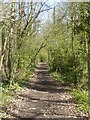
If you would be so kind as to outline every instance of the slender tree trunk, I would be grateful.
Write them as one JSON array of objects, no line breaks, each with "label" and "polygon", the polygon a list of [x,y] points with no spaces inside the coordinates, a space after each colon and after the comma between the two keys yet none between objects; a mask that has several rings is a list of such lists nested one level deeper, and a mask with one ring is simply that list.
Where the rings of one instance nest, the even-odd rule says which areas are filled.
[{"label": "slender tree trunk", "polygon": [[[1,27],[0,30],[0,80],[2,80],[2,72],[1,74],[2,64],[1,58],[2,54],[2,42],[1,31]],[[1,94],[0,95],[0,101],[1,99]],[[1,87],[1,85],[0,83],[0,89]],[[1,89],[0,90],[0,94],[1,93]]]},{"label": "slender tree trunk", "polygon": [[74,30],[73,27],[74,29],[73,23],[74,25],[73,20],[73,15],[71,16],[72,24],[72,53],[74,53]]},{"label": "slender tree trunk", "polygon": [[55,7],[54,5],[53,12],[53,29],[55,26],[55,21],[56,17],[55,12]]},{"label": "slender tree trunk", "polygon": [[[71,40],[72,38],[72,54],[76,62],[76,59],[74,51],[74,39],[75,31],[75,27],[74,18],[75,20],[73,13],[71,15],[71,21],[72,33]],[[76,70],[77,66],[75,64],[75,69],[74,74],[75,78],[74,76],[74,85],[76,86],[77,85],[77,81]]]},{"label": "slender tree trunk", "polygon": [[89,88],[90,90],[90,33],[88,36],[88,76]]},{"label": "slender tree trunk", "polygon": [[2,62],[2,34],[1,36],[2,32],[1,27],[0,29],[0,72],[1,74]]},{"label": "slender tree trunk", "polygon": [[9,46],[8,59],[8,64],[9,76],[8,75],[9,82],[10,84],[11,79],[11,75],[12,69],[11,66],[12,68],[11,64],[12,60],[11,62],[11,56],[12,52],[11,54],[12,46],[12,28],[13,30],[12,25],[13,27],[12,18],[12,14],[13,4],[11,4],[10,9],[11,7],[10,20],[10,27],[9,40]]},{"label": "slender tree trunk", "polygon": [[[88,30],[87,28],[88,34],[88,99],[90,104],[90,1],[88,4],[88,10],[87,8],[88,12],[87,10],[88,14],[88,18],[87,16],[88,24]],[[89,107],[89,118],[90,116],[90,105]]]},{"label": "slender tree trunk", "polygon": [[[90,32],[88,35],[88,97],[89,99],[88,98],[90,104]],[[89,118],[90,116],[90,105],[89,107]],[[90,21],[90,16],[89,19]],[[90,14],[89,13],[89,15],[90,15]]]},{"label": "slender tree trunk", "polygon": [[86,32],[84,30],[84,50],[85,56],[87,54],[86,45]]},{"label": "slender tree trunk", "polygon": [[90,1],[88,4],[88,20],[87,18],[88,22],[88,31],[87,29],[88,33],[88,84],[89,82],[88,86],[90,91]]},{"label": "slender tree trunk", "polygon": [[18,62],[17,69],[21,68],[20,67],[20,54],[21,42],[21,19],[22,21],[21,16],[21,11],[20,13],[21,9],[21,5],[19,1],[19,16],[18,17],[19,21],[17,22],[19,22],[18,26],[17,35],[17,48],[18,54],[17,52],[18,56]]},{"label": "slender tree trunk", "polygon": [[10,82],[11,78],[11,36],[9,39],[9,48],[8,59],[8,63],[9,73],[9,77],[8,78]]}]

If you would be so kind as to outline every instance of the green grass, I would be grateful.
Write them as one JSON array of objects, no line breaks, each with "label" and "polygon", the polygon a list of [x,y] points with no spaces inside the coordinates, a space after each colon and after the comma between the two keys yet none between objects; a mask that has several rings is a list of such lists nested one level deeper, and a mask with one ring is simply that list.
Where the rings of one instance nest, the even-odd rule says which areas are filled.
[{"label": "green grass", "polygon": [[[28,75],[29,76],[23,79],[18,80],[15,82],[16,81],[12,81],[11,80],[10,85],[6,84],[7,83],[2,83],[2,95],[1,99],[0,106],[3,108],[7,106],[7,101],[6,103],[7,98],[9,101],[11,98],[15,93],[17,91],[24,89],[24,88],[27,84],[27,83],[30,79],[31,78],[35,78],[35,74],[34,76],[33,72],[32,72]],[[1,111],[2,113],[5,111]]]},{"label": "green grass", "polygon": [[88,112],[88,110],[90,106],[90,101],[88,99],[88,91],[87,90],[79,89],[73,89],[72,94],[74,96],[75,100],[75,102],[79,104],[79,110],[83,111]]},{"label": "green grass", "polygon": [[2,114],[1,113],[0,117],[1,119],[4,115],[5,117],[5,111],[4,110],[7,106],[7,99],[9,101],[13,95],[14,95],[16,91],[21,89],[18,83],[11,84],[13,83],[11,81],[10,85],[5,85],[7,84],[2,83],[2,93],[1,91],[2,94],[0,104],[1,109],[2,108],[0,111]]},{"label": "green grass", "polygon": [[51,75],[59,82],[64,83],[62,79],[61,78],[60,74],[59,74],[56,72],[51,72]]},{"label": "green grass", "polygon": [[[81,86],[83,85],[79,85],[78,87],[77,85],[77,88],[72,89],[71,95],[75,98],[75,103],[76,103],[80,106],[77,108],[81,111],[89,112],[88,111],[88,110],[90,106],[90,100],[88,98],[88,93],[87,89],[84,89],[88,87],[86,87],[82,89]],[[62,79],[60,75],[61,74],[59,74],[56,72],[51,72],[51,74],[55,79],[61,83],[64,83],[65,85],[65,83]]]}]

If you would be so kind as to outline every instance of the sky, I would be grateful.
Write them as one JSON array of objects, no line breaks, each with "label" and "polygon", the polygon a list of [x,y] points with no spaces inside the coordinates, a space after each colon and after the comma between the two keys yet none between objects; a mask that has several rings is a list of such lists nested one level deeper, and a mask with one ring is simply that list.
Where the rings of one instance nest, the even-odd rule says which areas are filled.
[{"label": "sky", "polygon": [[[47,0],[48,2],[54,5],[56,2],[89,2],[90,0]],[[11,2],[9,1],[13,2],[11,1],[16,2],[20,1],[21,3],[21,1],[28,2],[32,1],[31,0],[0,0],[0,1]],[[46,0],[34,0],[33,1],[37,2],[41,2]]]},{"label": "sky", "polygon": [[[30,2],[31,0],[0,0],[1,1],[9,2],[11,1],[18,2],[16,1],[21,1]],[[48,2],[54,4],[56,2],[65,1],[63,0],[47,0]],[[32,0],[37,2],[45,1],[46,0]]]},{"label": "sky", "polygon": [[60,2],[60,0],[48,0],[49,2],[55,4],[56,2]]}]

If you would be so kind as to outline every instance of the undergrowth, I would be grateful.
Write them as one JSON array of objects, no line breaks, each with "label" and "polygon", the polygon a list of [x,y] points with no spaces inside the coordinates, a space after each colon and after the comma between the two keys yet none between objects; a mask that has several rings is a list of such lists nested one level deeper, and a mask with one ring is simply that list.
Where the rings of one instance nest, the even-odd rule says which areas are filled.
[{"label": "undergrowth", "polygon": [[4,82],[3,84],[2,82],[2,93],[0,105],[2,109],[0,111],[2,113],[0,117],[1,119],[5,114],[5,109],[7,106],[8,105],[7,102],[10,101],[12,96],[14,96],[17,91],[21,91],[23,88],[24,90],[24,88],[27,84],[27,83],[30,79],[30,78],[34,78],[35,76],[32,71],[32,74],[29,75],[29,78],[27,78],[25,77],[24,79],[18,80],[15,82],[16,81],[11,81],[9,85]]},{"label": "undergrowth", "polygon": [[11,81],[10,85],[4,85],[6,84],[2,83],[2,90],[1,94],[2,92],[0,105],[1,107],[1,111],[0,112],[2,113],[0,117],[1,119],[3,115],[4,117],[5,113],[5,109],[7,106],[7,101],[9,101],[13,95],[14,95],[16,91],[21,89],[21,88],[17,82],[13,84],[12,83]]},{"label": "undergrowth", "polygon": [[90,101],[88,99],[88,91],[84,89],[79,89],[81,88],[75,89],[75,87],[72,91],[72,95],[73,95],[75,99],[75,103],[78,103],[79,105],[78,109],[82,111],[85,110],[83,111],[88,112],[90,104]]},{"label": "undergrowth", "polygon": [[[82,89],[82,85],[80,86],[77,85],[77,87],[74,87],[72,90],[71,94],[75,99],[75,103],[79,105],[78,109],[81,111],[89,112],[90,102],[88,99],[88,94],[87,87],[83,88]],[[51,72],[51,75],[59,82],[65,84],[65,83],[62,79],[60,74],[56,72]]]},{"label": "undergrowth", "polygon": [[60,74],[56,72],[51,72],[51,75],[58,81],[62,83],[64,83],[64,82],[61,78]]}]

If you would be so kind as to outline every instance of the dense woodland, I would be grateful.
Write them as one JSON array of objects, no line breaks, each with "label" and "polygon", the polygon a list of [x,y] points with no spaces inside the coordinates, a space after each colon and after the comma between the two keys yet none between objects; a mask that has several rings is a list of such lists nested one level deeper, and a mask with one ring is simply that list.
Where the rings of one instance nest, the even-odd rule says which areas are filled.
[{"label": "dense woodland", "polygon": [[88,111],[88,107],[90,104],[90,102],[88,98],[88,94],[90,89],[90,3],[75,2],[65,3],[57,3],[53,6],[48,4],[48,2],[34,2],[32,1],[27,3],[23,2],[11,3],[4,3],[0,2],[0,38],[2,38],[0,42],[0,68],[2,80],[2,107],[7,95],[7,91],[14,91],[19,87],[21,83],[28,80],[29,78],[34,77],[34,70],[36,65],[40,62],[47,62],[50,67],[50,71],[53,77],[54,77],[63,84],[68,85],[73,85],[73,95],[75,96],[76,102],[82,104],[81,110],[85,110]]}]

